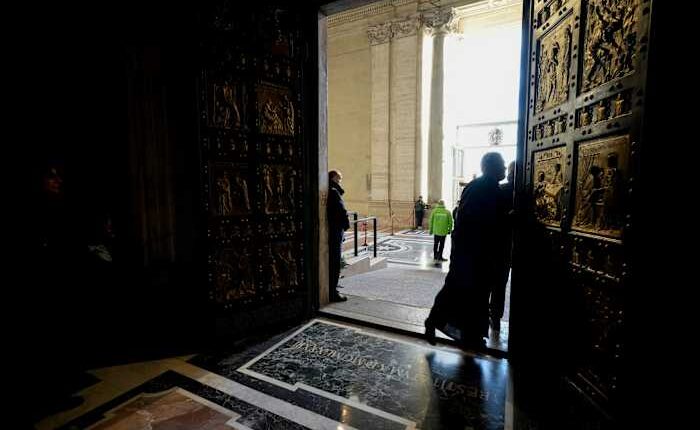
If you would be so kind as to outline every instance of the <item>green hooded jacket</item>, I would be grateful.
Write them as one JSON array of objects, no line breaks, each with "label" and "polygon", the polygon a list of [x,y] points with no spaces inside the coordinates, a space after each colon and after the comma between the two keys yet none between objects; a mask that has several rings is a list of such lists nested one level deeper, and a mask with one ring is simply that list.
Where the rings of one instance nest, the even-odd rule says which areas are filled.
[{"label": "green hooded jacket", "polygon": [[430,226],[430,234],[441,236],[446,236],[451,233],[453,225],[453,221],[451,213],[441,205],[438,203],[432,211],[429,224]]}]

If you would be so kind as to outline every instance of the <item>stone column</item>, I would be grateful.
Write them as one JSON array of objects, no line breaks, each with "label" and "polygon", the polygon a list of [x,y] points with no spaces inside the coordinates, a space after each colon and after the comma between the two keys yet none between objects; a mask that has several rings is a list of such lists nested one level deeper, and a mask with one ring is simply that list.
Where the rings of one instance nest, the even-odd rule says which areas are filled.
[{"label": "stone column", "polygon": [[445,36],[455,30],[455,15],[452,9],[435,9],[424,13],[424,21],[427,32],[433,34],[433,51],[431,81],[431,87],[428,164],[428,200],[431,204],[443,198],[442,184],[443,180],[443,128],[444,84],[444,42]]},{"label": "stone column", "polygon": [[389,187],[390,191],[390,204],[393,215],[393,223],[395,230],[410,227],[413,223],[413,207],[415,178],[416,174],[415,164],[417,144],[419,140],[416,130],[416,124],[419,120],[419,112],[417,108],[418,95],[420,90],[418,68],[419,61],[418,40],[418,30],[421,23],[418,15],[392,22],[391,65],[390,88],[390,170],[391,174]]},{"label": "stone column", "polygon": [[378,25],[370,26],[367,32],[370,44],[371,60],[371,175],[369,211],[380,219],[380,224],[386,225],[389,218],[388,204],[389,196],[389,154],[390,68],[390,42],[392,34],[391,23],[383,23]]}]

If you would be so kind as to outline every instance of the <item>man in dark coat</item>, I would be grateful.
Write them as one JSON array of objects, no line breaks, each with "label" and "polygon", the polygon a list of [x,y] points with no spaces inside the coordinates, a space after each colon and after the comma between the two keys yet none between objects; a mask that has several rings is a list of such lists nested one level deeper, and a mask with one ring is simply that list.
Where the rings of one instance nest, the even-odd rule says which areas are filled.
[{"label": "man in dark coat", "polygon": [[350,226],[347,213],[342,196],[344,191],[340,184],[342,180],[342,174],[338,171],[329,171],[329,189],[327,205],[329,256],[329,298],[331,302],[347,301],[347,298],[339,294],[337,289],[340,272],[342,245],[344,233]]},{"label": "man in dark coat", "polygon": [[[500,331],[500,321],[504,314],[505,296],[506,288],[510,272],[512,243],[512,226],[510,222],[507,222],[501,235],[502,244],[499,249],[503,252],[500,260],[499,271],[500,276],[498,282],[493,285],[493,289],[490,298],[490,324],[493,331]],[[500,185],[503,201],[503,209],[508,217],[513,208],[514,179],[515,163],[511,162],[508,167],[507,182]]]},{"label": "man in dark coat", "polygon": [[488,336],[489,314],[489,296],[493,285],[499,281],[498,260],[502,254],[502,232],[505,227],[505,210],[499,183],[505,176],[506,167],[502,156],[497,153],[486,153],[480,162],[483,175],[469,183],[462,192],[456,225],[452,236],[454,245],[452,253],[450,268],[443,287],[436,297],[431,313],[425,323],[427,340],[431,343],[435,343],[435,328],[439,329],[454,338],[459,340],[465,348],[474,349],[485,347],[484,337]]},{"label": "man in dark coat", "polygon": [[416,229],[422,229],[422,224],[425,210],[427,206],[423,200],[422,196],[419,196],[418,200],[416,201],[414,205],[415,217],[415,221]]}]

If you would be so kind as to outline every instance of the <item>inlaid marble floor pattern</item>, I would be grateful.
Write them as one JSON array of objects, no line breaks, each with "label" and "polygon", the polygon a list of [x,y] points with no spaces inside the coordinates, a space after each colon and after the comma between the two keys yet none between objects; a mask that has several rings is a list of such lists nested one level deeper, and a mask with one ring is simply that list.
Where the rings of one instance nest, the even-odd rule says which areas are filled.
[{"label": "inlaid marble floor pattern", "polygon": [[314,319],[303,325],[235,350],[208,353],[90,371],[100,382],[79,392],[86,400],[79,408],[46,418],[37,425],[38,429],[246,429],[453,429],[510,429],[509,404],[506,400],[509,372],[507,361],[486,356],[473,355],[445,346],[432,347],[422,341],[385,332],[323,319]]}]

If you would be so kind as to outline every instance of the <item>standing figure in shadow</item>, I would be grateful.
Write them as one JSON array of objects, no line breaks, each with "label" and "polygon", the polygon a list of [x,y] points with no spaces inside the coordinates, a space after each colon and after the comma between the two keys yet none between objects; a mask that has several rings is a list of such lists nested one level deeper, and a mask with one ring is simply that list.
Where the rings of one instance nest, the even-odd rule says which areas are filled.
[{"label": "standing figure in shadow", "polygon": [[506,216],[506,223],[500,233],[501,246],[499,248],[502,253],[499,262],[499,272],[500,276],[499,281],[492,285],[493,289],[490,296],[490,325],[493,332],[500,332],[500,322],[504,314],[506,290],[511,268],[512,234],[512,217],[514,189],[515,162],[511,162],[508,166],[507,182],[500,185],[503,201],[503,206]]},{"label": "standing figure in shadow", "polygon": [[350,228],[347,211],[342,196],[345,192],[341,185],[342,179],[342,175],[340,171],[333,170],[329,172],[329,187],[327,204],[329,260],[329,300],[332,302],[342,302],[348,299],[337,291],[341,267],[342,247],[344,232]]},{"label": "standing figure in shadow", "polygon": [[503,253],[500,249],[503,245],[501,238],[506,227],[506,210],[499,183],[505,176],[506,167],[502,155],[492,152],[484,155],[481,161],[482,176],[469,183],[462,192],[460,199],[459,214],[452,236],[453,248],[450,267],[443,287],[436,297],[433,307],[425,323],[427,341],[435,344],[435,329],[439,329],[462,344],[467,349],[479,349],[485,347],[484,337],[488,336],[489,316],[489,296],[493,286],[498,283],[501,276],[498,263]]}]

